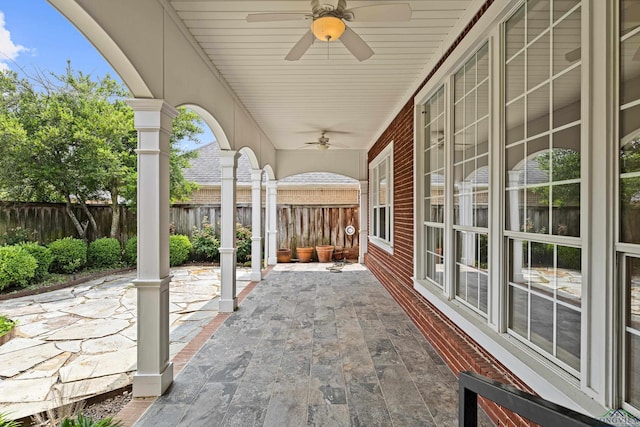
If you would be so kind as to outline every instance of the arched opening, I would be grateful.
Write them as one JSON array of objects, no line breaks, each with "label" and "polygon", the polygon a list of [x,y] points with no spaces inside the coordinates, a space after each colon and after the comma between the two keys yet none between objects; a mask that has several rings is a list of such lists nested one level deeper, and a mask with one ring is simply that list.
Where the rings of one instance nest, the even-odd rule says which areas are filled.
[{"label": "arched opening", "polygon": [[313,260],[318,260],[317,246],[334,246],[334,256],[342,257],[344,251],[350,259],[357,259],[359,254],[360,237],[358,232],[360,228],[360,183],[355,179],[334,173],[320,172],[309,172],[289,176],[278,180],[277,223],[278,248],[289,249],[294,260],[300,259],[298,248],[311,247],[317,250],[312,255]]}]

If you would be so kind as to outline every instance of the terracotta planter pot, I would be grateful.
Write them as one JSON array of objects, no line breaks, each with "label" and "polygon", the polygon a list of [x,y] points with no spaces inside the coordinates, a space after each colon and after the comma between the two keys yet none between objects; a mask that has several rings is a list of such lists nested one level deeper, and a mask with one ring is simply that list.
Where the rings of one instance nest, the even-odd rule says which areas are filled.
[{"label": "terracotta planter pot", "polygon": [[280,263],[287,263],[291,262],[291,249],[287,249],[283,248],[277,250],[277,262]]},{"label": "terracotta planter pot", "polygon": [[336,261],[339,261],[343,259],[343,248],[339,246],[336,246],[334,250],[333,256]]},{"label": "terracotta planter pot", "polygon": [[299,262],[303,263],[307,263],[310,262],[313,251],[313,247],[298,247],[296,251],[298,256]]},{"label": "terracotta planter pot", "polygon": [[321,246],[316,246],[316,251],[318,259],[318,262],[323,263],[327,263],[331,262],[334,249],[334,247],[330,245],[323,245]]}]

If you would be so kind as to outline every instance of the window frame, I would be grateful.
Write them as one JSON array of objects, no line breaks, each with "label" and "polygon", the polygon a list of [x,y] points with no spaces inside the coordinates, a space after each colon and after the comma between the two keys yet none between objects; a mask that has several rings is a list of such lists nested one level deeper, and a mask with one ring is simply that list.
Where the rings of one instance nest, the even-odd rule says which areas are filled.
[{"label": "window frame", "polygon": [[[616,359],[619,363],[617,379],[618,383],[617,391],[622,408],[635,416],[640,418],[640,407],[634,405],[627,400],[628,394],[627,388],[629,384],[628,375],[628,347],[627,334],[631,333],[637,335],[637,329],[629,326],[627,315],[631,302],[626,289],[629,272],[627,261],[632,258],[640,260],[640,243],[627,242],[623,240],[621,225],[623,220],[621,202],[622,197],[621,184],[624,178],[637,176],[638,172],[621,173],[621,161],[619,155],[614,155],[616,188],[615,197],[613,202],[615,223],[613,231],[615,235],[615,249],[617,273],[616,277],[617,285],[615,290],[617,294],[615,300],[619,302],[619,306],[616,316],[618,327],[616,339],[619,351]],[[623,103],[620,94],[622,83],[622,43],[632,37],[637,37],[640,32],[640,26],[622,36],[621,29],[622,0],[615,2],[614,49],[616,57],[615,64],[615,87],[614,92],[615,96],[614,110],[616,135],[614,152],[618,154],[628,135],[622,135],[622,115],[624,110],[638,105],[640,98]]]},{"label": "window frame", "polygon": [[[369,164],[369,179],[370,185],[369,192],[370,196],[369,211],[370,218],[369,237],[368,235],[369,242],[382,249],[390,254],[394,254],[393,241],[393,223],[394,225],[393,201],[394,185],[393,187],[394,164],[393,153],[394,141],[392,140]],[[379,187],[378,172],[381,165],[385,165],[385,171],[387,183],[385,195],[387,203],[379,204]],[[380,228],[380,222],[376,212],[385,207],[385,222],[384,227],[385,237],[381,237]]]},{"label": "window frame", "polygon": [[[477,313],[484,318],[488,318],[491,305],[491,259],[490,254],[492,241],[491,237],[492,193],[493,180],[491,173],[493,149],[492,144],[491,123],[493,116],[492,106],[494,101],[492,94],[492,55],[491,42],[487,39],[467,57],[464,63],[453,71],[449,80],[451,87],[451,103],[449,111],[451,118],[451,142],[453,153],[449,163],[452,189],[453,207],[461,207],[460,197],[469,195],[474,199],[479,192],[464,194],[456,189],[456,167],[472,161],[476,162],[486,156],[487,166],[487,188],[481,193],[487,196],[487,227],[476,225],[477,218],[475,214],[476,204],[472,201],[472,224],[461,224],[461,218],[456,222],[455,215],[451,222],[453,251],[451,262],[453,266],[452,287],[452,296],[464,306]],[[486,271],[482,272],[481,266],[471,267],[479,276],[485,276],[487,283],[486,311],[481,310],[480,293],[480,288],[478,288],[478,306],[474,305],[467,299],[458,294],[460,287],[458,269],[464,265],[458,261],[458,233],[466,234],[471,233],[475,236],[474,245],[478,250],[480,236],[485,236],[487,243],[487,266]],[[466,116],[466,108],[467,96],[474,91],[474,113],[476,117],[472,125],[474,132],[474,141],[477,145],[478,131],[478,125],[482,120],[486,120],[487,132],[487,145],[486,152],[478,154],[476,145],[476,152],[468,159],[464,153],[462,159],[457,161],[455,151],[456,135],[466,133],[469,128]],[[463,82],[463,94],[460,99],[456,99],[457,87],[457,75],[462,72],[463,80],[465,80],[467,67],[473,58],[473,68],[475,73],[473,89],[469,90]],[[478,89],[485,84],[487,88],[487,96],[486,113],[482,118],[478,117],[479,102],[478,97]],[[486,57],[487,76],[479,83],[478,79],[478,58],[484,49]],[[457,130],[456,123],[457,105],[462,105],[462,127]],[[475,168],[473,173],[477,172],[479,168]],[[454,202],[457,196],[458,203]]]}]

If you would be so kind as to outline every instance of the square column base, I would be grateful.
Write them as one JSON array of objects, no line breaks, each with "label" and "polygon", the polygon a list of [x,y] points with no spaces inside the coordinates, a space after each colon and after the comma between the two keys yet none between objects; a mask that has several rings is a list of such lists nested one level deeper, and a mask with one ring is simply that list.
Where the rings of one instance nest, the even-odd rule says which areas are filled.
[{"label": "square column base", "polygon": [[254,282],[260,281],[262,280],[262,276],[261,272],[252,272],[250,276],[250,280]]},{"label": "square column base", "polygon": [[234,299],[220,299],[219,302],[219,312],[227,313],[231,313],[235,311],[238,307],[237,298],[232,298]]},{"label": "square column base", "polygon": [[173,363],[169,362],[162,373],[158,374],[134,374],[133,383],[133,397],[150,397],[161,396],[173,381]]}]

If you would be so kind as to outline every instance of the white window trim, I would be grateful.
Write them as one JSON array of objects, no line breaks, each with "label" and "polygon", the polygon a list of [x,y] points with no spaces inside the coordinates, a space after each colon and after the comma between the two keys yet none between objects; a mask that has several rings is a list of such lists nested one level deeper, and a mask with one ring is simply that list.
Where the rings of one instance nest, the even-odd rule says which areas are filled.
[{"label": "white window trim", "polygon": [[[369,165],[369,178],[374,177],[373,170],[386,160],[389,159],[389,168],[387,172],[387,199],[386,208],[387,218],[386,225],[388,238],[384,239],[373,234],[373,230],[377,229],[373,223],[369,228],[369,242],[392,255],[394,254],[393,243],[394,215],[393,194],[394,194],[393,179],[394,172],[393,167],[393,153],[394,141],[391,141],[374,159]],[[377,180],[370,180],[370,190],[369,207],[370,221],[374,221],[374,200],[378,200],[374,196],[378,194],[379,190]]]}]

